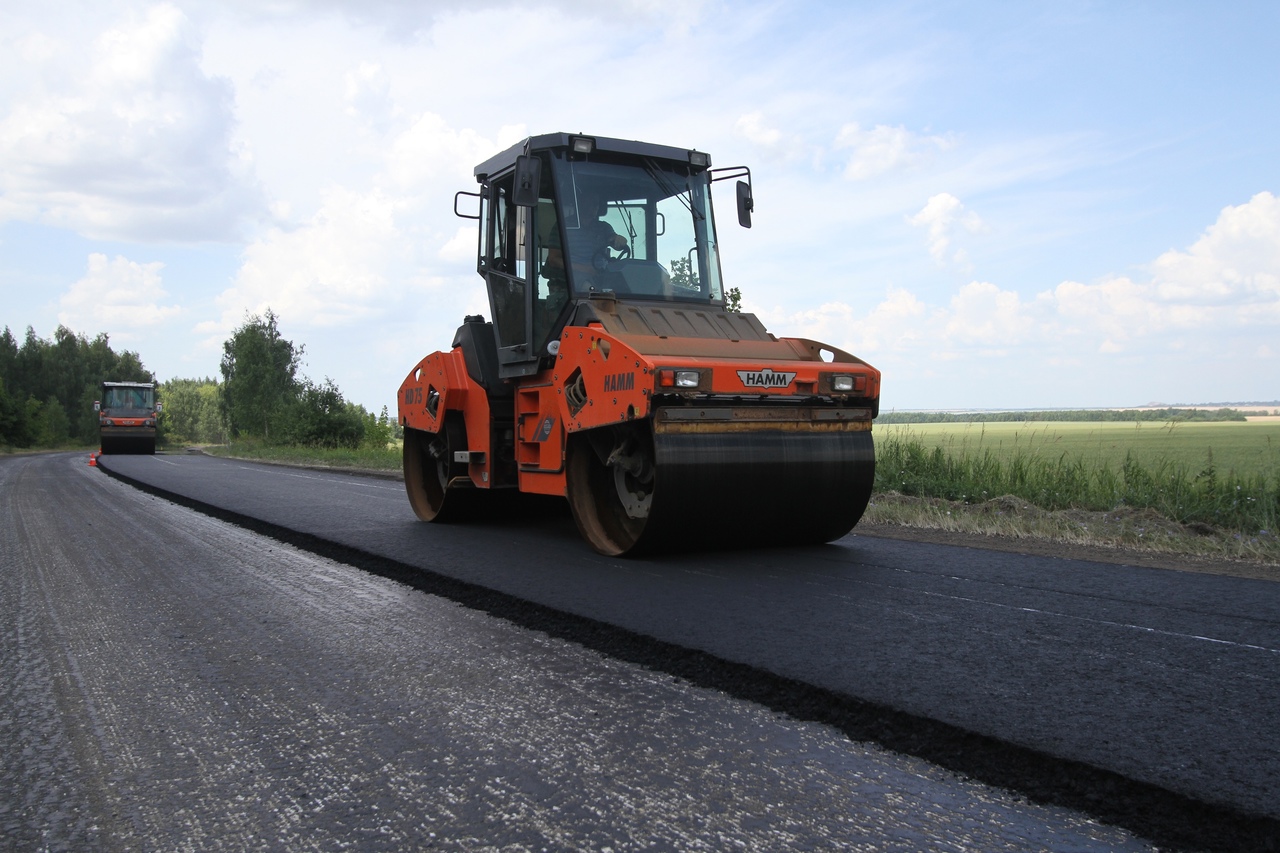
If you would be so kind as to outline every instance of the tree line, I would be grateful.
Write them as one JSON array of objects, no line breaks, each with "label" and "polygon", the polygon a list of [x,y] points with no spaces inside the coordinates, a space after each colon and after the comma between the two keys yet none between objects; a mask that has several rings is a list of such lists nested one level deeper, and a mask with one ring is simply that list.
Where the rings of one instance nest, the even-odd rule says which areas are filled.
[{"label": "tree line", "polygon": [[[384,407],[378,416],[346,400],[331,378],[318,383],[299,372],[304,348],[281,336],[277,316],[269,308],[264,316],[248,315],[223,346],[219,378],[176,378],[157,385],[157,397],[164,406],[158,422],[158,441],[162,444],[220,444],[237,438],[276,444],[335,448],[384,447],[399,431]],[[96,445],[99,424],[93,406],[103,381],[156,381],[135,351],[114,352],[105,333],[90,340],[60,325],[51,340],[43,340],[29,327],[21,346],[7,327],[0,337],[0,447],[41,448]]]},{"label": "tree line", "polygon": [[1135,410],[1058,410],[1036,411],[960,412],[881,412],[875,421],[880,424],[971,423],[996,422],[1039,422],[1044,421],[1103,422],[1238,421],[1247,421],[1246,413],[1233,408],[1199,409],[1166,408]]},{"label": "tree line", "polygon": [[0,336],[0,446],[23,448],[94,444],[98,438],[98,420],[92,404],[98,399],[99,383],[104,380],[154,382],[154,375],[145,368],[138,354],[131,351],[118,353],[111,349],[107,334],[100,334],[91,340],[60,325],[50,340],[40,338],[29,326],[21,346],[7,326]]}]

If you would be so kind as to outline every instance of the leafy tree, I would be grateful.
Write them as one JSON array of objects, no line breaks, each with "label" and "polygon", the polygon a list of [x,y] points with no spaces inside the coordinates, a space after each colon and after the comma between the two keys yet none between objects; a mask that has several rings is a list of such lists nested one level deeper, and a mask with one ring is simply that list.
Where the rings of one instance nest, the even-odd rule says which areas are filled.
[{"label": "leafy tree", "polygon": [[307,446],[333,448],[339,447],[358,448],[365,434],[367,413],[362,407],[347,403],[334,382],[327,377],[321,385],[307,380],[302,383],[297,398],[286,410],[283,431],[285,442]]},{"label": "leafy tree", "polygon": [[244,324],[236,329],[225,343],[221,366],[223,381],[221,403],[223,418],[233,434],[259,435],[269,442],[272,424],[280,422],[288,405],[297,398],[298,388],[297,372],[304,349],[283,338],[278,329],[277,317],[269,308],[264,316],[247,315]]},{"label": "leafy tree", "polygon": [[385,449],[394,436],[394,423],[389,417],[388,408],[384,405],[379,416],[374,416],[371,412],[366,415],[367,419],[365,427],[363,443],[367,447],[378,450]]},{"label": "leafy tree", "polygon": [[164,440],[168,442],[207,444],[223,443],[225,435],[219,403],[220,387],[214,378],[198,379],[174,379],[162,384],[158,390],[165,406],[160,415],[158,427]]},{"label": "leafy tree", "polygon": [[[32,406],[7,391],[4,379],[0,377],[0,446],[17,447],[29,447],[36,441],[35,422],[32,413]],[[29,401],[38,413],[39,403],[33,397]]]},{"label": "leafy tree", "polygon": [[733,287],[728,290],[726,294],[726,300],[725,307],[728,312],[737,313],[741,313],[741,293],[739,288]]},{"label": "leafy tree", "polygon": [[70,423],[65,410],[57,398],[50,396],[41,407],[40,412],[38,430],[40,445],[47,447],[57,447],[67,443],[70,436]]}]

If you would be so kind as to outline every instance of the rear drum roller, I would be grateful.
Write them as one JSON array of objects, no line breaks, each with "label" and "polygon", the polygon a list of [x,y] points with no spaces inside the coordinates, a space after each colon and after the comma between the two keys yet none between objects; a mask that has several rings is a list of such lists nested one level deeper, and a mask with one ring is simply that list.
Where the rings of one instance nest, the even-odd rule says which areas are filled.
[{"label": "rear drum roller", "polygon": [[452,461],[456,450],[466,450],[465,429],[460,420],[449,418],[441,432],[435,434],[413,429],[405,430],[403,450],[403,469],[406,492],[415,514],[423,521],[451,522],[464,520],[474,515],[479,499],[479,491],[469,484],[449,486],[456,478],[466,478],[466,465]]}]

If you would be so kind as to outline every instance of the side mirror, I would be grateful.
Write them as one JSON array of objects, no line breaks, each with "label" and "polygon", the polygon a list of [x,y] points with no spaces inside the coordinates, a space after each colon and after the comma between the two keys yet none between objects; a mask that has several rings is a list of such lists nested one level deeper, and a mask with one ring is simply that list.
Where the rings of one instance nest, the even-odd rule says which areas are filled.
[{"label": "side mirror", "polygon": [[519,155],[516,160],[515,183],[512,200],[515,205],[523,207],[537,207],[540,185],[541,159],[528,155]]},{"label": "side mirror", "polygon": [[754,208],[754,204],[750,185],[744,181],[738,181],[736,187],[738,221],[743,228],[751,228],[751,215]]}]

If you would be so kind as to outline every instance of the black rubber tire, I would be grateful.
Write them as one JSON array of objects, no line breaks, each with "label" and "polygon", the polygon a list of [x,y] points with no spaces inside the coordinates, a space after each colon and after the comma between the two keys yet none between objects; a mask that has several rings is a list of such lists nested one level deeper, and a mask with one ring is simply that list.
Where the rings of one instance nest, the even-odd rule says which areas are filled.
[{"label": "black rubber tire", "polygon": [[437,462],[428,449],[437,436],[428,432],[412,429],[405,430],[402,458],[406,494],[416,515],[423,521],[448,523],[472,520],[484,513],[488,491],[470,487],[449,487],[447,483],[457,477],[465,475],[466,466],[451,462],[454,451],[466,449],[464,426],[460,418],[446,420],[445,432],[448,449],[444,458],[451,461]]},{"label": "black rubber tire", "polygon": [[571,435],[566,451],[566,493],[575,522],[583,538],[598,552],[607,556],[636,553],[647,526],[648,519],[633,519],[628,516],[617,493],[612,469],[601,461],[585,435]]}]

